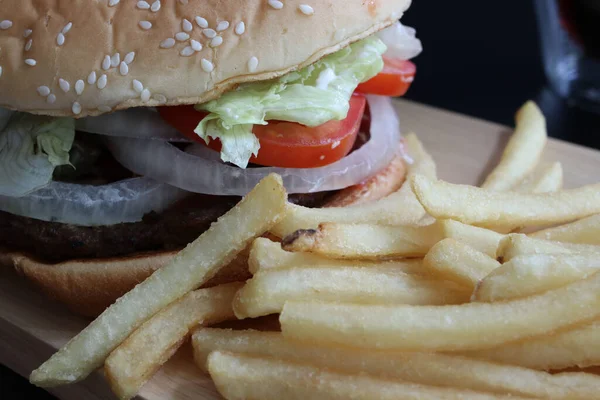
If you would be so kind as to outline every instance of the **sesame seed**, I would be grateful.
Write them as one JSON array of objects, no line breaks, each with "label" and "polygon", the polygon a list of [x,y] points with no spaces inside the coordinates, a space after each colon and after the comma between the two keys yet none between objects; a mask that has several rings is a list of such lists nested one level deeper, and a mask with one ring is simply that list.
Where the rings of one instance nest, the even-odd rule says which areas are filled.
[{"label": "sesame seed", "polygon": [[122,76],[126,76],[129,72],[129,68],[127,63],[122,61],[119,67],[119,71]]},{"label": "sesame seed", "polygon": [[76,91],[77,95],[81,95],[83,92],[85,88],[85,84],[83,80],[78,80],[75,85],[75,93]]},{"label": "sesame seed", "polygon": [[5,30],[11,28],[13,24],[13,22],[9,20],[4,20],[0,22],[0,29]]},{"label": "sesame seed", "polygon": [[160,0],[157,0],[152,3],[151,10],[153,12],[157,12],[159,11],[161,7],[161,3]]},{"label": "sesame seed", "polygon": [[161,41],[160,47],[164,49],[172,48],[176,44],[175,39],[171,38],[167,38],[169,39],[165,39],[162,43]]},{"label": "sesame seed", "polygon": [[189,57],[195,53],[194,49],[190,46],[186,46],[180,53],[181,56]]},{"label": "sesame seed", "polygon": [[140,21],[139,24],[140,27],[145,30],[148,30],[152,28],[152,23],[148,21]]},{"label": "sesame seed", "polygon": [[218,23],[216,30],[219,31],[223,31],[228,29],[230,25],[228,21],[222,21]]},{"label": "sesame seed", "polygon": [[244,34],[245,30],[245,23],[242,21],[241,21],[236,25],[235,29],[235,33],[238,35],[240,35]]},{"label": "sesame seed", "polygon": [[208,28],[208,23],[206,19],[202,17],[196,15],[195,20],[197,24],[200,28]]},{"label": "sesame seed", "polygon": [[63,33],[59,33],[57,36],[57,44],[58,46],[62,46],[65,42],[65,37]]},{"label": "sesame seed", "polygon": [[155,94],[151,97],[157,101],[161,104],[163,104],[167,102],[167,97],[161,94]]},{"label": "sesame seed", "polygon": [[107,86],[107,76],[108,75],[104,74],[98,79],[97,84],[98,89],[102,90],[103,89]]},{"label": "sesame seed", "polygon": [[47,98],[47,100],[46,98],[47,103],[51,104],[55,103],[56,99],[56,96],[54,94],[50,94]]},{"label": "sesame seed", "polygon": [[25,51],[29,51],[31,49],[32,45],[32,39],[29,39],[25,46]]},{"label": "sesame seed", "polygon": [[133,82],[133,87],[135,91],[141,94],[144,89],[143,84],[138,80],[134,79]]},{"label": "sesame seed", "polygon": [[255,72],[258,66],[258,61],[257,57],[253,56],[248,60],[248,70],[251,72]]},{"label": "sesame seed", "polygon": [[183,19],[182,22],[182,29],[186,32],[190,32],[193,30],[193,26],[191,22],[189,20],[185,19]]},{"label": "sesame seed", "polygon": [[70,83],[67,81],[61,78],[60,80],[59,78],[59,86],[65,93],[69,91],[70,89]]},{"label": "sesame seed", "polygon": [[180,32],[175,35],[176,40],[181,41],[185,41],[189,39],[190,37],[190,35],[188,33],[184,32]]},{"label": "sesame seed", "polygon": [[111,57],[108,55],[106,55],[102,63],[102,69],[105,70],[105,71],[110,69],[111,65]]},{"label": "sesame seed", "polygon": [[34,59],[25,59],[25,63],[30,66],[35,66],[37,65],[37,61]]},{"label": "sesame seed", "polygon": [[115,68],[116,67],[120,64],[121,60],[120,59],[120,55],[119,53],[115,53],[111,58],[111,67]]},{"label": "sesame seed", "polygon": [[41,86],[37,88],[37,92],[42,96],[44,97],[48,96],[51,92],[49,88],[50,87],[45,86]]},{"label": "sesame seed", "polygon": [[216,47],[220,46],[223,42],[223,38],[220,36],[216,36],[216,37],[212,39],[210,43],[210,47]]},{"label": "sesame seed", "polygon": [[278,10],[283,8],[284,4],[281,1],[277,0],[268,0],[268,4],[273,8]]},{"label": "sesame seed", "polygon": [[215,30],[208,28],[210,29],[205,29],[204,28],[203,33],[206,37],[211,39],[215,37],[217,34]]},{"label": "sesame seed", "polygon": [[82,109],[81,110],[81,106],[78,102],[74,102],[72,106],[72,112],[77,115],[81,113]]},{"label": "sesame seed", "polygon": [[108,106],[103,105],[98,107],[98,111],[105,113],[113,111],[112,110],[112,108]]},{"label": "sesame seed", "polygon": [[112,7],[120,3],[120,0],[110,0],[108,4],[111,8]]},{"label": "sesame seed", "polygon": [[66,26],[62,29],[62,33],[64,34],[67,34],[71,29],[73,25],[72,22],[69,22],[69,23],[65,25]]},{"label": "sesame seed", "polygon": [[87,80],[88,84],[92,85],[96,83],[97,77],[96,72],[94,71],[92,71],[88,76]]},{"label": "sesame seed", "polygon": [[137,4],[137,8],[144,10],[150,9],[151,6],[150,5],[147,1],[138,1]]},{"label": "sesame seed", "polygon": [[24,32],[24,37],[27,38],[31,35],[33,31],[30,29],[26,29]]},{"label": "sesame seed", "polygon": [[130,64],[134,61],[135,57],[135,52],[130,52],[125,56],[124,61],[126,64]]},{"label": "sesame seed", "polygon": [[320,160],[324,160],[325,159],[325,155],[321,155],[319,158]]},{"label": "sesame seed", "polygon": [[190,42],[191,46],[194,51],[201,51],[203,47],[201,43],[200,42],[193,39]]},{"label": "sesame seed", "polygon": [[149,99],[150,101],[151,93],[148,89],[144,89],[141,94],[141,99],[143,102],[147,102]]},{"label": "sesame seed", "polygon": [[212,72],[214,70],[214,66],[212,62],[203,58],[201,61],[201,66],[204,71],[208,73]]},{"label": "sesame seed", "polygon": [[304,4],[302,4],[298,6],[298,9],[304,14],[310,16],[314,14],[314,9],[310,5]]}]

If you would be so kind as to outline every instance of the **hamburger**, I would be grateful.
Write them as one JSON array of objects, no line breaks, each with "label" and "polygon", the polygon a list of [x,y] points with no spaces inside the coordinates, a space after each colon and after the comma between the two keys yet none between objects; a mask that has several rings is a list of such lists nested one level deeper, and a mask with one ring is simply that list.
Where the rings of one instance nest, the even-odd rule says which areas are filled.
[{"label": "hamburger", "polygon": [[[414,30],[399,23],[411,0],[332,0],[315,2],[284,0],[213,1],[175,0],[130,1],[38,0],[4,0],[0,9],[0,265],[15,269],[49,295],[80,314],[93,317],[164,264],[238,202],[264,175],[279,172],[290,195],[289,201],[309,207],[345,206],[376,200],[398,189],[404,179],[404,160],[398,122],[389,98],[405,94],[417,71],[410,60],[422,50]],[[207,286],[248,277],[243,255],[211,280]]]}]

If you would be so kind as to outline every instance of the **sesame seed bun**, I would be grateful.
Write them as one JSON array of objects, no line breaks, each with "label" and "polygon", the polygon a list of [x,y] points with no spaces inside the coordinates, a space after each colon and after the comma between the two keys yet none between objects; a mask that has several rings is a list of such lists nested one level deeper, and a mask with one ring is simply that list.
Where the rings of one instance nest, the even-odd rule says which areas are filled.
[{"label": "sesame seed bun", "polygon": [[138,106],[197,104],[216,98],[239,83],[273,78],[310,64],[395,22],[410,5],[410,0],[151,0],[144,1],[115,0],[2,0],[0,23],[0,107],[45,115],[83,117]]}]

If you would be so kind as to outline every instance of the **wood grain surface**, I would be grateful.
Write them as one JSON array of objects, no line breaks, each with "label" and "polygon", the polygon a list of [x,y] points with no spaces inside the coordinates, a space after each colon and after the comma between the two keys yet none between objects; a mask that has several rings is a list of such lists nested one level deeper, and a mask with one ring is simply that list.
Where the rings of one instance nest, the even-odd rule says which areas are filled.
[{"label": "wood grain surface", "polygon": [[[437,161],[439,177],[455,183],[477,184],[496,162],[511,130],[510,128],[406,101],[397,101],[403,133],[415,132]],[[71,314],[61,306],[45,298],[21,279],[8,271],[0,271],[0,362],[24,376],[28,376],[30,372],[85,326],[89,322]],[[142,390],[139,399],[190,399],[211,400],[220,398],[209,378],[202,375],[193,363],[189,346],[184,346],[175,357],[166,364]],[[547,161],[562,161],[565,173],[565,187],[574,187],[600,181],[597,175],[600,170],[600,152],[551,139],[544,156]],[[100,371],[79,384],[49,390],[55,395],[64,400],[97,399],[114,399]]]}]

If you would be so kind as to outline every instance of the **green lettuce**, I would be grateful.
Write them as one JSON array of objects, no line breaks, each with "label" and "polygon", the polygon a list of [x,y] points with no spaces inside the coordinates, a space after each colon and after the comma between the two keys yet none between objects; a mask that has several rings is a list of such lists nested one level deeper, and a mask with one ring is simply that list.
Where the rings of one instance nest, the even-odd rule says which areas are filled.
[{"label": "green lettuce", "polygon": [[0,195],[15,197],[22,196],[49,183],[55,167],[69,164],[69,152],[73,143],[75,134],[75,127],[74,120],[70,118],[54,118],[23,113],[14,113],[5,127],[0,133]]},{"label": "green lettuce", "polygon": [[195,132],[208,143],[211,138],[218,138],[222,143],[221,157],[223,161],[232,163],[242,168],[246,167],[251,156],[257,155],[260,147],[259,142],[252,132],[253,125],[266,125],[268,120],[275,120],[295,122],[311,127],[317,126],[331,120],[341,120],[347,117],[350,97],[359,84],[377,75],[383,68],[382,54],[386,51],[386,46],[375,36],[371,36],[326,57],[307,67],[270,81],[244,84],[215,100],[196,106],[196,109],[211,113],[199,123]]}]

